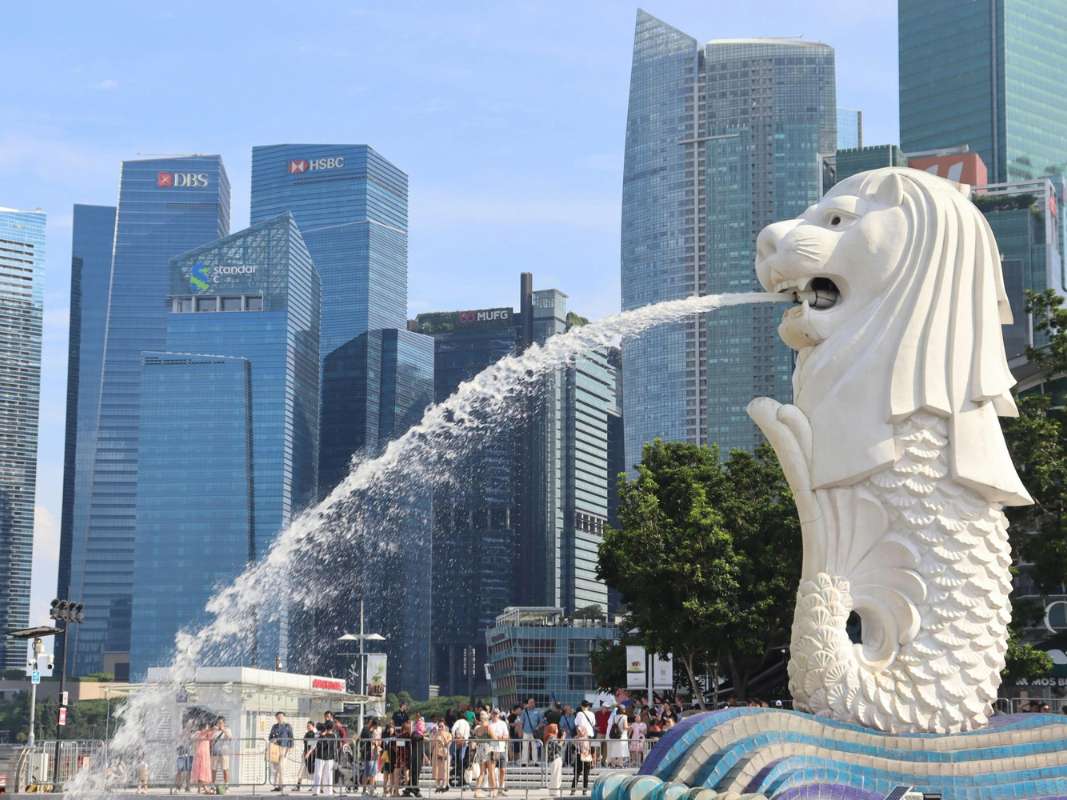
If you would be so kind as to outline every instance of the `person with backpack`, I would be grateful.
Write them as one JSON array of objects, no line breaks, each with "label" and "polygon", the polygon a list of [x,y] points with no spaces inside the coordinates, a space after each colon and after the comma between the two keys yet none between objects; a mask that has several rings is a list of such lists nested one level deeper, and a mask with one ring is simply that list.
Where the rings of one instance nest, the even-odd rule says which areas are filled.
[{"label": "person with backpack", "polygon": [[621,707],[617,707],[615,713],[611,719],[608,734],[609,738],[606,757],[608,766],[621,767],[625,765],[629,756],[628,741],[629,722],[626,710]]}]

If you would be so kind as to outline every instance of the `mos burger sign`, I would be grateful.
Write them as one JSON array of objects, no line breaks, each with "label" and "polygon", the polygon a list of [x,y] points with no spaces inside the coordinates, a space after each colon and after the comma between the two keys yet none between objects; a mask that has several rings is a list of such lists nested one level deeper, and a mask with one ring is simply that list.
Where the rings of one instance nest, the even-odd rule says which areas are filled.
[{"label": "mos burger sign", "polygon": [[311,688],[314,689],[338,692],[342,693],[346,691],[346,686],[345,681],[341,679],[337,679],[316,677],[311,677]]}]

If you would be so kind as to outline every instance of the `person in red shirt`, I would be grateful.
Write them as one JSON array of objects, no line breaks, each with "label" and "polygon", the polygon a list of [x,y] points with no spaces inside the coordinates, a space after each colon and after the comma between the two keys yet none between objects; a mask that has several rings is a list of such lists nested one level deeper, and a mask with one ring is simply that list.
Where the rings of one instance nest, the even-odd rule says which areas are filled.
[{"label": "person in red shirt", "polygon": [[608,730],[612,714],[612,710],[601,701],[595,716],[598,742],[592,745],[592,751],[594,758],[594,768],[598,764],[601,758],[605,755],[604,750],[606,746],[605,741],[607,738]]}]

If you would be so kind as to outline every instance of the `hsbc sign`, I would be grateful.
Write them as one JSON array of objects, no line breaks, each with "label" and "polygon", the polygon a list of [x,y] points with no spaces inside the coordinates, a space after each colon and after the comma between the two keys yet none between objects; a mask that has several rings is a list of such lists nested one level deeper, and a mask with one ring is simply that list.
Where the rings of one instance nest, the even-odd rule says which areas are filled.
[{"label": "hsbc sign", "polygon": [[206,188],[208,185],[208,177],[206,173],[185,173],[165,171],[161,171],[157,173],[156,188]]},{"label": "hsbc sign", "polygon": [[309,172],[315,172],[340,168],[344,167],[345,160],[345,156],[334,156],[308,160],[309,159],[293,159],[288,162],[288,174],[301,174]]}]

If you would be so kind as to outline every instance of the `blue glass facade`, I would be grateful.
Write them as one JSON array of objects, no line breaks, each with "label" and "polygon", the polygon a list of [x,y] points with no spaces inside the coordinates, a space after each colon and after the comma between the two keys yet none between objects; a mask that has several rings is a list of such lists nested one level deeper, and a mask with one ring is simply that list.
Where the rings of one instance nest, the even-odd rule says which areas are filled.
[{"label": "blue glass facade", "polygon": [[74,627],[67,654],[69,672],[75,676],[105,670],[122,677],[128,671],[133,580],[142,353],[164,349],[169,285],[168,259],[226,234],[229,226],[229,183],[220,156],[188,156],[123,162],[121,173],[99,403],[86,520],[75,518],[72,532],[70,594],[85,604],[85,623]]},{"label": "blue glass facade", "polygon": [[[433,535],[433,682],[439,685],[443,694],[483,692],[484,676],[467,652],[474,646],[477,663],[485,662],[484,632],[503,609],[519,600],[512,567],[518,551],[519,519],[515,503],[525,480],[517,454],[521,434],[510,427],[496,433],[479,444],[478,451],[454,467],[455,485],[435,492]],[[443,402],[463,383],[500,359],[518,350],[520,333],[516,315],[511,307],[419,314],[413,328],[434,338],[434,402]],[[455,591],[456,586],[478,587],[476,591]]]},{"label": "blue glass facade", "polygon": [[[225,582],[237,576],[249,561],[261,558],[294,515],[314,501],[317,482],[319,411],[318,335],[320,291],[317,273],[295,222],[287,213],[172,259],[165,351],[144,356],[145,381],[151,377],[159,403],[143,403],[141,454],[152,468],[141,467],[137,490],[137,534],[131,672],[141,676],[147,667],[163,664],[178,628],[197,621],[216,581],[205,579],[205,558],[211,559],[210,574]],[[285,625],[276,636],[271,630],[260,636],[258,652],[243,654],[245,663],[272,668],[276,656],[287,662]],[[195,397],[195,384],[202,384],[202,398],[182,414],[182,404],[166,403],[166,391],[173,389],[179,397]],[[212,433],[221,423],[200,426],[200,418],[217,413],[231,422],[225,435]],[[196,488],[227,472],[225,493],[217,487]],[[154,586],[179,586],[180,605]],[[236,389],[243,374],[248,374],[248,392]],[[236,466],[250,460],[247,480]]]},{"label": "blue glass facade", "polygon": [[856,148],[839,148],[836,155],[836,161],[835,182],[839,182],[860,172],[891,166],[907,166],[907,158],[897,145],[888,144]]},{"label": "blue glass facade", "polygon": [[249,359],[152,352],[144,354],[138,496],[138,537],[135,549],[135,580],[131,653],[131,676],[141,681],[149,667],[168,664],[178,629],[208,622],[204,607],[213,587],[228,584],[253,557],[255,543],[253,513],[251,368]]},{"label": "blue glass facade", "polygon": [[[363,531],[344,552],[332,552],[323,564],[332,586],[330,602],[307,624],[299,624],[311,636],[300,652],[312,656],[305,668],[324,674],[345,674],[352,659],[333,644],[340,635],[352,632],[353,613],[362,595],[367,629],[387,637],[381,648],[389,657],[388,685],[422,698],[427,695],[430,679],[432,559],[432,491],[417,481],[383,500],[381,493],[354,501],[363,519]],[[388,329],[368,331],[328,354],[323,366],[320,472],[320,495],[325,496],[348,474],[353,455],[374,456],[419,421],[434,397],[434,343],[431,337],[406,330]]]},{"label": "blue glass facade", "polygon": [[[822,194],[824,162],[836,149],[834,50],[824,44],[790,39],[713,40],[705,45],[640,10],[637,17],[626,134],[622,219],[622,297],[624,309],[697,294],[758,290],[753,267],[755,237],[765,224],[800,213]],[[769,306],[727,308],[704,319],[657,330],[623,347],[623,366],[627,379],[624,414],[627,465],[640,461],[642,445],[656,437],[751,449],[760,438],[743,410],[752,396],[769,395],[786,401],[790,396],[791,355],[775,336],[780,311]]]},{"label": "blue glass facade", "polygon": [[368,145],[288,144],[253,147],[251,203],[252,224],[289,210],[300,227],[322,281],[321,359],[364,332],[375,329],[405,328],[407,307],[407,176]]},{"label": "blue glass facade", "polygon": [[978,152],[988,168],[990,182],[1020,181],[1067,172],[1067,105],[1063,101],[1061,66],[1067,62],[1067,3],[1062,0],[980,0],[932,3],[921,0],[899,0],[898,9],[900,141],[905,153],[965,145]]},{"label": "blue glass facade", "polygon": [[[0,208],[0,631],[28,626],[32,565],[42,330],[46,215],[42,212]],[[23,669],[26,662],[26,642],[2,637],[0,641],[0,669]]]},{"label": "blue glass facade", "polygon": [[[488,660],[483,634],[509,605],[551,605],[569,611],[595,604],[606,607],[609,593],[595,575],[596,550],[614,497],[614,476],[620,469],[620,443],[616,362],[603,353],[591,353],[567,367],[550,372],[528,401],[525,418],[498,431],[449,468],[454,480],[435,494],[433,542],[434,586],[433,622],[434,680],[445,694],[485,692],[482,664]],[[461,384],[501,358],[568,329],[567,296],[556,289],[533,291],[531,274],[522,275],[519,314],[508,307],[420,314],[411,327],[435,338],[435,397],[441,402],[451,395]],[[455,592],[456,585],[478,587],[474,592]]]},{"label": "blue glass facade", "polygon": [[[65,442],[57,597],[70,598],[71,556],[74,528],[85,529],[99,404],[116,209],[112,207],[75,204],[73,215]],[[56,640],[56,661],[63,658],[63,636]]]},{"label": "blue glass facade", "polygon": [[837,108],[837,146],[838,150],[863,148],[862,124],[862,112],[858,110]]},{"label": "blue glass facade", "polygon": [[[760,291],[754,272],[756,236],[767,224],[797,216],[821,197],[824,160],[835,153],[836,129],[834,52],[828,45],[796,40],[714,40],[704,47],[705,145],[708,291],[712,293]],[[753,449],[762,439],[745,410],[751,398],[766,395],[785,402],[791,399],[793,354],[776,335],[782,309],[768,304],[726,308],[708,316],[708,438],[726,452],[734,448]]]},{"label": "blue glass facade", "polygon": [[[701,58],[697,40],[639,10],[637,15],[628,103],[622,200],[621,279],[623,310],[706,292],[706,274],[697,251],[699,187],[695,178],[698,165],[696,87]],[[624,345],[623,368],[629,379],[624,395],[625,455],[628,468],[640,460],[642,444],[656,438],[705,442],[706,328],[698,319],[685,323],[659,327]]]}]

